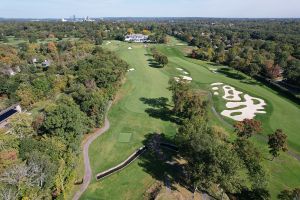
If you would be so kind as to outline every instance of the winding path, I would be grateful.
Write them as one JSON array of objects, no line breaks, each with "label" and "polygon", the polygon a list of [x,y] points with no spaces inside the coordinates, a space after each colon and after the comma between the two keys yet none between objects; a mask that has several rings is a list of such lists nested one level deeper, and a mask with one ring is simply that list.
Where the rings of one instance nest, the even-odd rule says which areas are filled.
[{"label": "winding path", "polygon": [[88,152],[90,144],[97,138],[107,131],[110,127],[110,124],[107,115],[108,111],[110,108],[112,104],[112,102],[110,102],[106,113],[104,124],[104,126],[98,130],[91,136],[90,136],[84,144],[83,149],[83,154],[85,169],[85,174],[83,180],[83,182],[80,188],[76,193],[73,198],[73,200],[78,200],[87,188],[91,180],[92,174]]}]

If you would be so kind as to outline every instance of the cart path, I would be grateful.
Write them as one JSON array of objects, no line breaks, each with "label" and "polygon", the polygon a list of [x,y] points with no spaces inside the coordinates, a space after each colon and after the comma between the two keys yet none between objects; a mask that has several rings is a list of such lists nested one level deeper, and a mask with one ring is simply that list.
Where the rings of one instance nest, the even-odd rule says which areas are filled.
[{"label": "cart path", "polygon": [[[92,174],[92,172],[90,164],[89,155],[88,153],[90,144],[96,139],[104,133],[110,128],[110,124],[106,113],[104,124],[104,126],[91,135],[84,144],[83,149],[83,154],[85,169],[85,174],[83,180],[83,182],[80,188],[76,193],[73,198],[73,200],[78,200],[88,187],[91,180]],[[111,106],[112,103],[110,103],[107,110],[109,110]]]}]

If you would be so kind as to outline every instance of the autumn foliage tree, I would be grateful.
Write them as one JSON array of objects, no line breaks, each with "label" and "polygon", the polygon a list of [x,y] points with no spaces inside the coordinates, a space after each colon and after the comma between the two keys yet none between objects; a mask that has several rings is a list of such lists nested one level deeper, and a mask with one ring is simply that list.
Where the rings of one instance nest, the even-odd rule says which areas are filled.
[{"label": "autumn foliage tree", "polygon": [[275,79],[281,76],[281,69],[279,65],[278,64],[274,64],[274,61],[272,60],[269,60],[265,61],[264,69],[265,73],[266,76],[271,79]]},{"label": "autumn foliage tree", "polygon": [[260,121],[253,119],[244,119],[243,121],[237,122],[234,125],[235,132],[236,132],[239,137],[244,138],[249,138],[253,135],[258,133],[262,130],[261,125],[262,125]]},{"label": "autumn foliage tree", "polygon": [[267,137],[269,137],[268,142],[270,150],[269,151],[273,158],[274,160],[274,158],[279,156],[279,152],[281,151],[285,151],[284,152],[288,150],[287,145],[287,136],[288,135],[284,134],[283,130],[279,129],[277,129],[274,134],[271,134]]}]

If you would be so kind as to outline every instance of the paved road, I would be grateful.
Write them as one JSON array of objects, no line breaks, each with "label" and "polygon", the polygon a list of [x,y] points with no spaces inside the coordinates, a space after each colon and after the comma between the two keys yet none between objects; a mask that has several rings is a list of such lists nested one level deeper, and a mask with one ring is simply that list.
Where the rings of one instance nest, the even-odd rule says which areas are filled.
[{"label": "paved road", "polygon": [[[84,162],[85,168],[85,174],[83,180],[83,182],[80,188],[76,193],[73,198],[73,200],[78,200],[87,188],[91,180],[92,174],[89,157],[88,152],[90,144],[98,137],[104,133],[109,129],[110,125],[110,124],[108,119],[106,115],[105,119],[104,126],[100,129],[95,132],[92,136],[90,136],[84,144],[83,151]],[[108,111],[110,109],[111,103],[110,103],[108,107]]]}]

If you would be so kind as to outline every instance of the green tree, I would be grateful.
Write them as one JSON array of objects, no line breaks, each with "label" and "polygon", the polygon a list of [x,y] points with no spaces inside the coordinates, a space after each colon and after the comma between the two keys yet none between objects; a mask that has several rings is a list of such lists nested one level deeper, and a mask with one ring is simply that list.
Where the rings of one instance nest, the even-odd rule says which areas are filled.
[{"label": "green tree", "polygon": [[274,158],[279,156],[279,152],[281,151],[285,151],[284,152],[288,150],[287,147],[287,136],[288,135],[284,134],[283,130],[279,129],[277,129],[274,134],[270,134],[268,137],[268,144],[270,149],[269,151],[273,158],[274,160]]},{"label": "green tree", "polygon": [[278,194],[278,199],[283,200],[299,200],[300,198],[300,188],[296,188],[292,190],[285,190],[281,191],[279,195]]},{"label": "green tree", "polygon": [[35,132],[32,126],[32,124],[33,120],[31,116],[26,113],[17,113],[19,114],[15,114],[10,120],[10,124],[11,128],[10,132],[19,138],[30,137],[35,134]]},{"label": "green tree", "polygon": [[[63,138],[71,143],[76,143],[80,142],[81,136],[89,131],[91,126],[91,122],[86,115],[86,114],[81,111],[78,105],[76,105],[72,98],[66,96],[62,98],[57,102],[57,106],[53,107],[46,111],[45,115],[45,119],[40,130],[46,133],[59,136]],[[75,144],[74,148],[79,148]]]}]

